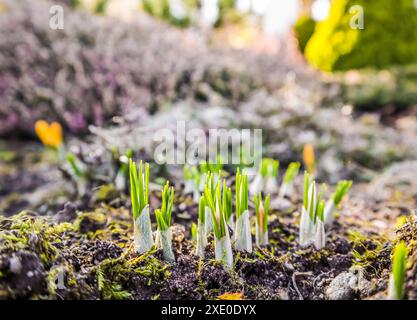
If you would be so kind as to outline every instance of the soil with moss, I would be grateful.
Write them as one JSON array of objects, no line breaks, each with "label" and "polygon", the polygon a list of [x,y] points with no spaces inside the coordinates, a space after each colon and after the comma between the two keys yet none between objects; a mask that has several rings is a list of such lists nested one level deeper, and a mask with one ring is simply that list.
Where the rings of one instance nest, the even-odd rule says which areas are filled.
[{"label": "soil with moss", "polygon": [[[412,249],[412,265],[407,276],[407,294],[409,298],[416,297],[414,247],[417,242],[416,221],[410,215],[392,240],[384,237],[364,220],[359,222],[342,214],[334,225],[328,230],[326,248],[318,251],[313,247],[302,248],[298,244],[298,200],[287,199],[291,208],[285,211],[273,209],[269,225],[270,244],[249,254],[234,251],[235,263],[232,271],[226,271],[214,258],[213,238],[209,239],[205,260],[194,255],[195,245],[189,233],[191,222],[196,220],[197,208],[193,203],[190,195],[184,195],[178,190],[174,216],[173,239],[176,262],[171,264],[164,261],[160,250],[154,250],[144,255],[137,255],[132,244],[132,219],[126,196],[122,194],[113,194],[113,201],[96,201],[93,210],[79,210],[75,203],[67,202],[63,209],[52,215],[42,216],[32,211],[25,211],[13,216],[0,218],[0,297],[4,299],[34,298],[39,299],[215,299],[225,293],[242,293],[245,299],[324,299],[337,297],[338,292],[350,299],[385,298],[390,267],[390,256],[393,245],[400,239],[406,239]],[[348,283],[338,284],[336,279],[346,276],[350,277]],[[154,191],[151,196],[152,202],[158,203],[160,194]],[[341,212],[353,212],[353,208],[345,205]]]}]

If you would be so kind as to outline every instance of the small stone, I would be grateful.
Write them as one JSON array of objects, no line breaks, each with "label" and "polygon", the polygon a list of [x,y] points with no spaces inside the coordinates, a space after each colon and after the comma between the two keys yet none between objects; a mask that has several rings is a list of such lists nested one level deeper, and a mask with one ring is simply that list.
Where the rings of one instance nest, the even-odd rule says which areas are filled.
[{"label": "small stone", "polygon": [[330,284],[326,291],[327,298],[330,300],[353,300],[357,289],[357,277],[353,273],[347,272],[343,272],[334,278]]}]

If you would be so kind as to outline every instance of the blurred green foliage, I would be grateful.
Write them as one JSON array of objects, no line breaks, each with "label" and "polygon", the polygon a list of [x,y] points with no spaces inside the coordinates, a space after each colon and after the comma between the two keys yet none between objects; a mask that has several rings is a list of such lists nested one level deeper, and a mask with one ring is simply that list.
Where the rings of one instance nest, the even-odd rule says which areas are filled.
[{"label": "blurred green foliage", "polygon": [[294,26],[294,28],[298,42],[298,45],[301,52],[304,52],[307,44],[313,34],[315,29],[316,23],[313,18],[307,15],[302,15],[296,22]]},{"label": "blurred green foliage", "polygon": [[186,0],[182,2],[184,10],[184,15],[180,17],[179,16],[175,16],[171,9],[169,0],[142,0],[143,7],[144,11],[153,16],[157,18],[168,22],[173,25],[180,27],[188,27],[190,24],[192,11],[200,6],[200,0]]},{"label": "blurred green foliage", "polygon": [[[345,70],[367,67],[374,67],[380,69],[396,64],[406,64],[417,62],[417,10],[414,0],[381,0],[377,1],[361,0],[338,0],[332,2],[329,17],[324,21],[317,24],[315,31],[305,49],[306,58],[312,65],[324,71]],[[364,29],[352,29],[350,23],[357,13],[350,8],[356,5],[362,6],[364,14]]]}]

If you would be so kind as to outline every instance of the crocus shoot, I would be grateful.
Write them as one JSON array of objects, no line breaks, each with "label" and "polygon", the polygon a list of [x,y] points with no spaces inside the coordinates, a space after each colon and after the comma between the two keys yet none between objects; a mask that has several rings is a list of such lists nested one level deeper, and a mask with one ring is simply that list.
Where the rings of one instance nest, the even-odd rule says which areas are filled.
[{"label": "crocus shoot", "polygon": [[174,200],[174,188],[169,186],[169,182],[167,182],[162,192],[162,201],[161,208],[155,210],[155,215],[158,228],[158,242],[160,242],[156,244],[162,248],[163,252],[164,259],[171,262],[175,261],[174,254],[172,248],[172,234],[171,230],[172,216],[172,211]]},{"label": "crocus shoot", "polygon": [[407,258],[408,253],[407,247],[404,241],[402,241],[395,247],[392,259],[392,271],[389,284],[388,294],[388,298],[392,300],[399,300],[403,299],[404,295],[404,287],[405,277]]},{"label": "crocus shoot", "polygon": [[194,166],[190,167],[188,165],[184,165],[183,171],[184,173],[184,192],[185,194],[192,193],[193,195],[193,199],[195,203],[198,203],[200,196],[200,189],[201,175],[197,167]]},{"label": "crocus shoot", "polygon": [[288,167],[284,176],[284,178],[280,188],[279,197],[279,198],[283,198],[291,191],[293,183],[299,172],[300,167],[300,163],[298,162],[292,162]]},{"label": "crocus shoot", "polygon": [[324,222],[324,214],[325,202],[326,201],[322,200],[318,203],[316,213],[316,226],[315,243],[315,247],[318,251],[325,247],[326,241],[325,229]]},{"label": "crocus shoot", "polygon": [[232,208],[232,193],[231,188],[226,186],[226,180],[223,180],[222,197],[222,202],[223,210],[225,214],[226,221],[232,230],[234,230],[235,226]]},{"label": "crocus shoot", "polygon": [[263,201],[261,192],[259,195],[254,195],[254,201],[256,216],[256,234],[255,232],[256,240],[256,244],[259,248],[259,246],[263,246],[268,244],[268,218],[270,199],[270,195],[266,196],[265,201]]},{"label": "crocus shoot", "polygon": [[87,185],[86,170],[78,160],[75,155],[71,152],[67,152],[66,159],[68,164],[70,168],[71,173],[70,173],[73,180],[76,185],[78,195],[82,195],[86,194],[87,190]]},{"label": "crocus shoot", "polygon": [[134,224],[134,240],[137,252],[141,254],[148,252],[152,248],[153,244],[152,230],[151,225],[149,209],[149,164],[145,164],[145,171],[144,173],[142,160],[139,165],[139,171],[137,170],[135,162],[130,159],[129,163],[130,191]]},{"label": "crocus shoot", "polygon": [[305,246],[309,244],[314,241],[315,231],[315,213],[317,200],[316,189],[316,185],[308,172],[304,172],[304,182],[303,203],[301,211],[300,227],[299,232],[299,237],[300,245]]},{"label": "crocus shoot", "polygon": [[115,180],[115,185],[117,190],[122,191],[126,189],[128,173],[129,171],[129,160],[133,155],[133,151],[129,148],[125,153],[118,158],[119,165],[119,169],[116,175]]},{"label": "crocus shoot", "polygon": [[227,225],[223,208],[221,201],[221,192],[220,183],[217,183],[217,185],[214,195],[211,189],[206,185],[205,189],[204,194],[205,199],[209,206],[211,210],[212,215],[213,225],[215,244],[215,260],[222,262],[225,267],[229,269],[233,268],[233,257],[231,241],[229,231]]},{"label": "crocus shoot", "polygon": [[249,189],[251,195],[255,195],[263,191],[267,193],[274,193],[278,191],[277,178],[279,167],[279,162],[280,161],[268,158],[264,158],[261,162],[261,167],[260,165],[259,171],[256,175],[250,186],[250,191]]},{"label": "crocus shoot", "polygon": [[330,225],[333,223],[334,219],[335,212],[337,208],[346,194],[348,193],[352,185],[352,181],[345,181],[345,180],[339,182],[336,188],[336,190],[326,204],[324,214],[324,221],[326,225]]},{"label": "crocus shoot", "polygon": [[207,235],[205,231],[206,208],[206,202],[205,200],[204,195],[200,198],[198,210],[198,221],[196,234],[197,244],[196,251],[196,255],[202,258],[204,258],[204,254],[205,248],[207,245]]},{"label": "crocus shoot", "polygon": [[239,168],[236,175],[236,185],[235,189],[236,195],[236,223],[234,237],[236,250],[249,252],[250,254],[252,251],[252,241],[250,223],[249,219],[248,200],[248,184],[247,175],[244,170],[241,175]]}]

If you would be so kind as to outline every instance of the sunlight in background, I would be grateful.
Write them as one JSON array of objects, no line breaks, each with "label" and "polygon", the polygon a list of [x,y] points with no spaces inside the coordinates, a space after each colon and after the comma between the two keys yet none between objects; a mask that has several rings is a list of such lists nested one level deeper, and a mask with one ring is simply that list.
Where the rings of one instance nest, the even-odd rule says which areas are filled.
[{"label": "sunlight in background", "polygon": [[314,20],[319,21],[326,19],[329,13],[330,7],[330,1],[328,0],[316,0],[313,5],[312,8],[312,16]]},{"label": "sunlight in background", "polygon": [[204,24],[211,25],[216,21],[219,14],[219,12],[217,4],[217,0],[203,0],[202,3],[202,15],[204,22]]}]

